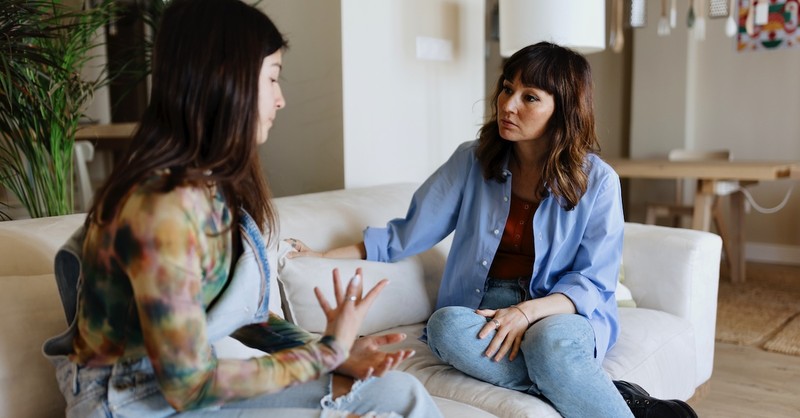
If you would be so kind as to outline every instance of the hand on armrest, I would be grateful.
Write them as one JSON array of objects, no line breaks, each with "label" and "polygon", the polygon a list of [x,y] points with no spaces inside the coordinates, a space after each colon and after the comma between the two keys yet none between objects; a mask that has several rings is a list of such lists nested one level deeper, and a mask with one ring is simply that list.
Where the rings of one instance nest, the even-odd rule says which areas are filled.
[{"label": "hand on armrest", "polygon": [[307,257],[317,257],[335,259],[366,259],[366,250],[363,242],[351,245],[336,248],[323,252],[319,252],[312,249],[301,241],[293,238],[284,240],[290,244],[295,251],[289,252],[286,258]]}]

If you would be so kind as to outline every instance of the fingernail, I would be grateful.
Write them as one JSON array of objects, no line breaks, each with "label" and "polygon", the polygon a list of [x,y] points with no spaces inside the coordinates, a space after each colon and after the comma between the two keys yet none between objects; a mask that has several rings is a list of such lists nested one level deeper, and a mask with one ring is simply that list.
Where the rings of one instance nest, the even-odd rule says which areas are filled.
[{"label": "fingernail", "polygon": [[351,280],[352,284],[356,285],[360,284],[361,279],[361,275],[359,274],[355,274],[352,278]]}]

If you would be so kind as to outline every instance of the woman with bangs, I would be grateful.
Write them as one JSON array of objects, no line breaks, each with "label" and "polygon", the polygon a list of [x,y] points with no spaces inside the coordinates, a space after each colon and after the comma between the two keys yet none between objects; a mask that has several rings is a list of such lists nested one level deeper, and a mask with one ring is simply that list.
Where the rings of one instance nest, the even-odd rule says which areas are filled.
[{"label": "woman with bangs", "polygon": [[312,250],[300,241],[290,240],[298,251],[289,256],[319,256],[331,258],[355,258],[391,262],[426,251],[454,232],[434,314],[429,319],[424,337],[436,357],[469,375],[492,384],[542,397],[565,417],[649,417],[696,416],[685,402],[653,399],[637,385],[621,381],[613,382],[600,365],[620,334],[615,292],[621,259],[624,225],[619,177],[600,157],[594,119],[591,69],[585,58],[576,52],[545,41],[522,49],[506,60],[493,97],[491,118],[479,131],[479,139],[465,143],[415,192],[405,218],[393,219],[384,228],[367,228],[361,243],[320,253]]}]

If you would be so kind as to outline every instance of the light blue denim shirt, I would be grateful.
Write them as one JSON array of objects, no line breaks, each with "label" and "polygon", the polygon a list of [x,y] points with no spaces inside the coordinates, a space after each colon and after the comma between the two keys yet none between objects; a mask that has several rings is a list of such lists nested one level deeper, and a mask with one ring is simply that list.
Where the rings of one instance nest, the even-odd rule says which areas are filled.
[{"label": "light blue denim shirt", "polygon": [[[405,218],[392,219],[384,228],[368,227],[363,234],[368,260],[390,262],[420,253],[432,247],[455,230],[453,241],[444,271],[436,308],[447,306],[461,306],[477,308],[483,296],[484,286],[509,213],[511,192],[511,172],[505,169],[508,180],[503,183],[483,178],[482,169],[475,155],[477,140],[461,144],[451,157],[421,185],[414,195]],[[542,200],[534,215],[533,224],[535,255],[530,291],[533,298],[561,292],[572,300],[579,314],[587,318],[594,329],[596,341],[596,357],[600,362],[617,339],[619,329],[617,308],[614,296],[621,260],[624,224],[619,177],[611,167],[594,154],[589,154],[586,161],[589,171],[588,189],[575,208],[569,212],[563,209],[556,198],[549,194]]]}]

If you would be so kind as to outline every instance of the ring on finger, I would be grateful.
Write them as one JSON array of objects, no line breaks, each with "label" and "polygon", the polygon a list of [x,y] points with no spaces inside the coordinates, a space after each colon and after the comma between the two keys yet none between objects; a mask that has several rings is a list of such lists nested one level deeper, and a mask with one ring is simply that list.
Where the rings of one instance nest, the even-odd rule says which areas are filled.
[{"label": "ring on finger", "polygon": [[496,329],[498,329],[500,326],[501,325],[498,320],[494,319],[492,319],[493,324],[494,322],[495,328]]},{"label": "ring on finger", "polygon": [[354,302],[357,300],[357,296],[353,295],[354,296],[350,296],[349,295],[348,300]]}]

